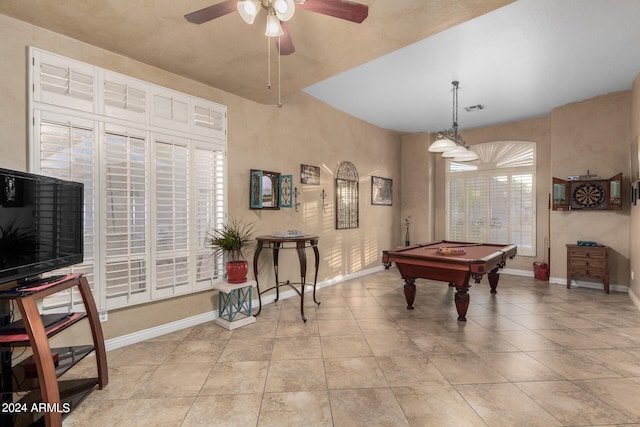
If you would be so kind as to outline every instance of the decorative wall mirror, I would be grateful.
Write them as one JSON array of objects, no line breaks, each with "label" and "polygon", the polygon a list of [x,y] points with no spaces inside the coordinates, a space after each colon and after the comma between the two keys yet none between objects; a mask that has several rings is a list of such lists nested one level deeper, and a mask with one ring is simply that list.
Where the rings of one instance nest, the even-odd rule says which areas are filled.
[{"label": "decorative wall mirror", "polygon": [[336,174],[336,229],[345,229],[358,228],[359,224],[359,181],[357,169],[351,162],[346,161],[339,164]]},{"label": "decorative wall mirror", "polygon": [[252,168],[250,178],[250,209],[279,209],[280,173],[261,170],[253,170]]}]

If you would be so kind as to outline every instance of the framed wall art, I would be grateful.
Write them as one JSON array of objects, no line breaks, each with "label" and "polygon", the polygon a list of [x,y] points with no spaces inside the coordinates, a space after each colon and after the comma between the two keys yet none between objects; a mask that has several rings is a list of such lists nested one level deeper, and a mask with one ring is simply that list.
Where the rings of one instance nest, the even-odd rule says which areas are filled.
[{"label": "framed wall art", "polygon": [[293,199],[293,175],[281,175],[279,181],[280,192],[279,190],[280,198],[280,208],[291,208],[293,205],[292,197]]},{"label": "framed wall art", "polygon": [[371,176],[371,205],[379,205],[392,206],[392,195],[393,197],[392,179],[384,178],[375,176]]},{"label": "framed wall art", "polygon": [[359,181],[357,169],[351,162],[345,161],[340,163],[337,169],[336,174],[336,229],[350,229],[359,227]]},{"label": "framed wall art", "polygon": [[320,167],[302,164],[301,165],[301,173],[300,175],[302,184],[316,185],[320,185]]},{"label": "framed wall art", "polygon": [[250,176],[250,209],[279,209],[280,194],[280,173],[260,170],[253,170],[252,168]]}]

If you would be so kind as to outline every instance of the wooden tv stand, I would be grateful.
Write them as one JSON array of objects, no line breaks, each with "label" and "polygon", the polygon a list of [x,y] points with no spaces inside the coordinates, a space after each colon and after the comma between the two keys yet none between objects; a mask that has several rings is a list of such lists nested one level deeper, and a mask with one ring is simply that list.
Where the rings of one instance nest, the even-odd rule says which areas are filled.
[{"label": "wooden tv stand", "polygon": [[[31,347],[33,356],[9,368],[14,381],[8,383],[13,390],[6,390],[7,382],[3,380],[3,406],[13,411],[3,412],[1,425],[18,426],[44,423],[48,427],[62,427],[62,416],[70,411],[97,386],[100,390],[108,384],[107,361],[102,330],[96,306],[87,279],[80,275],[70,275],[56,281],[29,288],[14,288],[0,292],[0,299],[14,301],[20,310],[26,333],[0,335],[0,346],[8,350],[14,347]],[[45,297],[73,287],[78,287],[87,313],[71,313],[68,318],[45,329],[42,319],[37,307],[37,301]],[[87,317],[93,337],[93,345],[50,349],[49,338]],[[69,369],[94,350],[97,368],[97,378],[58,381],[58,377]],[[32,390],[17,402],[6,402],[7,394],[21,391]],[[3,366],[3,372],[7,372],[7,368]],[[13,363],[9,357],[8,364]],[[3,364],[7,362],[3,356]]]}]

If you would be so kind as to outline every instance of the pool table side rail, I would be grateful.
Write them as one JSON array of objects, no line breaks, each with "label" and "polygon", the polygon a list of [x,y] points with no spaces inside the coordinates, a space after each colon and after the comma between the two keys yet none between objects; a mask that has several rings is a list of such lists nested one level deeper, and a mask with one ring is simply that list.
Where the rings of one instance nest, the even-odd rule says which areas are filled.
[{"label": "pool table side rail", "polygon": [[517,253],[517,246],[512,244],[486,244],[483,246],[491,246],[496,248],[495,251],[481,258],[468,260],[464,255],[460,257],[454,256],[437,255],[411,254],[410,251],[414,249],[424,248],[433,246],[437,247],[449,244],[455,244],[456,246],[473,245],[479,245],[474,243],[442,241],[432,242],[434,243],[414,245],[399,248],[395,250],[387,250],[383,251],[382,261],[385,265],[389,265],[393,262],[401,262],[411,260],[411,264],[434,268],[442,268],[444,263],[447,269],[458,270],[468,270],[474,274],[485,274],[497,268],[501,268],[505,265],[508,258],[513,258]]}]

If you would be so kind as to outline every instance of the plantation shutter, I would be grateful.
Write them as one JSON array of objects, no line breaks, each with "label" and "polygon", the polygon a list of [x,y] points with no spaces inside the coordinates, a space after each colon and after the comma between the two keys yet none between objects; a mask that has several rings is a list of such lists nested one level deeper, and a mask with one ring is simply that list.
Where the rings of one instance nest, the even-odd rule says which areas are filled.
[{"label": "plantation shutter", "polygon": [[533,178],[533,174],[524,174],[522,175],[513,175],[511,178],[511,194],[512,206],[510,218],[511,222],[510,226],[512,235],[516,240],[520,242],[518,250],[522,249],[523,253],[533,252],[535,249],[535,214],[534,201],[535,193],[533,190],[534,185]]},{"label": "plantation shutter", "polygon": [[518,254],[534,256],[536,251],[535,200],[535,142],[507,141],[482,144],[472,146],[481,158],[472,162],[462,162],[447,161],[447,175],[446,180],[447,196],[446,213],[447,225],[446,238],[450,240],[495,243],[512,243],[518,245]]},{"label": "plantation shutter", "polygon": [[102,229],[105,245],[105,279],[107,306],[120,306],[124,302],[146,301],[149,292],[148,281],[149,276],[147,255],[148,227],[147,180],[146,182],[147,142],[145,136],[118,129],[112,129],[105,132],[103,144],[103,165],[105,173],[105,192],[103,201],[105,225]]},{"label": "plantation shutter", "polygon": [[226,138],[226,111],[223,106],[210,103],[206,104],[198,103],[194,103],[193,119],[194,118],[192,131],[197,134],[204,135],[212,135],[217,138],[221,139]]},{"label": "plantation shutter", "polygon": [[[85,183],[84,241],[85,263],[60,271],[84,274],[92,287],[99,310],[104,311],[211,288],[213,281],[223,280],[222,258],[213,256],[207,237],[213,228],[222,225],[226,218],[226,178],[227,111],[225,106],[31,47],[29,77],[32,84],[29,112],[32,124],[30,147],[33,172]],[[81,299],[73,292],[55,294],[44,302],[45,309],[71,308]]]},{"label": "plantation shutter", "polygon": [[152,124],[165,128],[172,129],[177,129],[185,131],[189,131],[189,98],[185,95],[168,90],[156,89],[153,96],[154,107],[152,117]]},{"label": "plantation shutter", "polygon": [[[95,191],[95,139],[94,122],[89,120],[76,119],[72,122],[58,114],[41,112],[33,116],[36,127],[35,138],[39,147],[35,152],[34,163],[38,164],[42,174],[66,180],[84,183],[84,259],[83,263],[59,270],[54,274],[73,273],[85,274],[97,300],[100,291],[94,284],[95,280],[96,256],[95,246],[96,242],[95,228],[96,222]],[[43,306],[47,308],[67,306],[74,306],[82,303],[79,292],[74,288],[73,293],[69,290],[56,294],[43,300]]]},{"label": "plantation shutter", "polygon": [[464,195],[465,187],[465,181],[461,178],[451,178],[447,184],[448,188],[447,193],[448,203],[447,203],[449,215],[448,218],[449,227],[448,234],[448,239],[456,241],[463,241],[466,237],[465,229],[466,231],[465,199]]},{"label": "plantation shutter", "polygon": [[224,272],[222,262],[222,256],[214,257],[208,241],[211,231],[215,228],[220,228],[225,220],[225,211],[226,199],[225,188],[223,184],[226,180],[226,163],[224,147],[199,144],[195,147],[194,160],[194,174],[196,194],[195,202],[196,266],[196,286],[205,286],[211,281],[221,280]]},{"label": "plantation shutter", "polygon": [[33,74],[34,94],[34,100],[53,105],[64,105],[69,108],[86,111],[96,111],[96,98],[94,89],[97,78],[97,72],[95,68],[83,63],[54,55],[46,54],[36,51],[34,55],[34,70]]},{"label": "plantation shutter", "polygon": [[120,118],[141,123],[147,122],[148,118],[148,109],[147,105],[148,99],[148,87],[142,82],[115,73],[105,72],[102,85],[103,92],[104,114],[107,116]]},{"label": "plantation shutter", "polygon": [[155,210],[155,273],[154,288],[158,296],[178,294],[188,289],[189,281],[189,175],[189,152],[185,141],[178,141],[167,138],[159,139],[155,140]]}]

